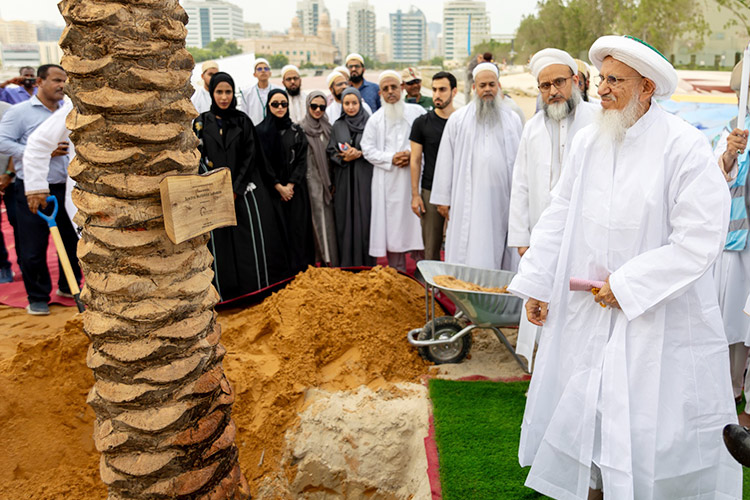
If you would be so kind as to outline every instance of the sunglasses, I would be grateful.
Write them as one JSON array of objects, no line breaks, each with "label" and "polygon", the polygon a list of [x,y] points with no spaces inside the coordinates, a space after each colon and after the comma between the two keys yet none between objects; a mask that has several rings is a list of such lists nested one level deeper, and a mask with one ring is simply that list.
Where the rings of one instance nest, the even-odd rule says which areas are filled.
[{"label": "sunglasses", "polygon": [[266,66],[265,67],[261,66],[259,66],[255,68],[256,73],[257,72],[265,72],[270,71],[270,68]]},{"label": "sunglasses", "polygon": [[310,109],[313,111],[322,110],[320,111],[325,111],[327,106],[324,104],[317,104],[314,103],[310,104]]},{"label": "sunglasses", "polygon": [[279,108],[279,107],[283,108],[287,108],[289,104],[285,101],[276,101],[269,104],[269,105],[274,108]]}]

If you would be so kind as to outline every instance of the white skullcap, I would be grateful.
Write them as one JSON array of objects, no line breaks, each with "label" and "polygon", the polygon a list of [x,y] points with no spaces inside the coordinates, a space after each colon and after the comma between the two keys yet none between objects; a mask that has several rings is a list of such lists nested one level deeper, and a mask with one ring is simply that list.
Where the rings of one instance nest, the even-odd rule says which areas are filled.
[{"label": "white skullcap", "polygon": [[403,83],[401,77],[399,73],[393,70],[384,70],[379,76],[378,81],[378,85],[380,85],[384,79],[389,78],[395,78],[399,83]]},{"label": "white skullcap", "polygon": [[562,50],[554,48],[546,48],[536,53],[530,60],[530,68],[534,78],[538,78],[539,73],[545,68],[551,65],[564,65],[570,68],[575,76],[578,72],[578,66],[575,60],[566,52]]},{"label": "white skullcap", "polygon": [[329,87],[330,88],[336,78],[341,77],[345,79],[346,81],[347,77],[337,71],[333,71],[326,77],[327,87]]},{"label": "white skullcap", "polygon": [[640,75],[653,81],[656,87],[654,97],[661,99],[669,98],[677,88],[678,77],[674,68],[670,63],[658,50],[644,42],[630,36],[622,36],[606,35],[596,40],[589,51],[589,59],[600,71],[604,58],[610,56],[637,71]]},{"label": "white skullcap", "polygon": [[333,71],[337,71],[343,75],[348,79],[350,77],[350,73],[347,67],[345,66],[336,66]]},{"label": "white skullcap", "polygon": [[270,64],[267,59],[260,57],[262,58],[256,58],[254,62],[253,66],[254,70],[260,63],[265,63],[270,69]]},{"label": "white skullcap", "polygon": [[350,53],[350,54],[346,56],[345,63],[349,62],[351,60],[357,60],[361,62],[363,66],[365,63],[363,56],[357,53]]},{"label": "white skullcap", "polygon": [[488,62],[484,62],[477,65],[474,69],[472,73],[473,78],[476,79],[477,75],[481,72],[485,71],[489,71],[493,72],[496,77],[499,77],[499,71],[497,67],[494,63]]},{"label": "white skullcap", "polygon": [[288,64],[283,67],[281,71],[281,78],[283,79],[286,73],[290,71],[295,71],[299,76],[300,72],[297,66],[290,64]]}]

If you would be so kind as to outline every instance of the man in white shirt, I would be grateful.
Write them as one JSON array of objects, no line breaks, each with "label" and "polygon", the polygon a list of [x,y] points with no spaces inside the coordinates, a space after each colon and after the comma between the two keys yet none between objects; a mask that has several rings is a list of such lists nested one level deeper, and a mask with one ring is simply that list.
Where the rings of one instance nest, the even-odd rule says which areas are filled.
[{"label": "man in white shirt", "polygon": [[254,65],[254,75],[257,80],[257,84],[247,88],[242,91],[242,108],[256,127],[262,122],[266,115],[266,106],[270,90],[278,87],[269,83],[271,73],[270,63],[264,58],[256,58]]},{"label": "man in white shirt", "polygon": [[[339,70],[334,70],[326,77],[327,85],[331,93],[329,97],[329,102],[326,110],[326,114],[331,124],[335,123],[340,117],[342,112],[341,94],[349,86],[347,74]],[[370,115],[372,115],[372,111],[369,105],[362,99],[361,103],[364,110]]]},{"label": "man in white shirt", "polygon": [[415,118],[427,112],[421,106],[404,102],[402,98],[401,77],[396,71],[387,70],[381,73],[379,80],[379,93],[382,103],[382,107],[370,117],[364,129],[361,145],[363,156],[373,165],[372,190],[372,206],[370,230],[370,255],[374,257],[387,257],[390,266],[406,272],[406,253],[415,252],[415,259],[420,260],[424,248],[419,220],[411,211],[410,131]]},{"label": "man in white shirt", "polygon": [[281,73],[282,83],[288,95],[289,101],[289,116],[294,123],[300,123],[304,118],[306,114],[306,103],[307,93],[301,90],[302,83],[299,70],[296,66],[290,64],[283,67]]},{"label": "man in white shirt", "polygon": [[212,76],[219,70],[218,63],[215,61],[206,61],[202,63],[202,68],[201,78],[203,82],[203,86],[196,89],[191,97],[191,101],[199,114],[209,111],[212,101],[209,92],[209,84]]}]

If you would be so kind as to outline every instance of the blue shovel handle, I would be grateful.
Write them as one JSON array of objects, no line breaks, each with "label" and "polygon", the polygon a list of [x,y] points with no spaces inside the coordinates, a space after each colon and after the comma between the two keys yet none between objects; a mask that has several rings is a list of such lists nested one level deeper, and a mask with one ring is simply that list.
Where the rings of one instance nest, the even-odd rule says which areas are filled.
[{"label": "blue shovel handle", "polygon": [[49,227],[56,227],[56,218],[58,211],[57,198],[51,195],[46,198],[46,202],[53,204],[53,210],[51,215],[49,216],[43,213],[41,209],[37,209],[37,214],[46,221]]}]

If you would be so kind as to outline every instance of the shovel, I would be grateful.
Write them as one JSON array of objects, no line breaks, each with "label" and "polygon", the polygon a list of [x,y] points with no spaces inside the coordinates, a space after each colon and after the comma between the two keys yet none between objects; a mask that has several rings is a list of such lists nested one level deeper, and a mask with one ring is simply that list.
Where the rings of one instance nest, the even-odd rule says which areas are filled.
[{"label": "shovel", "polygon": [[36,212],[40,217],[47,222],[58,256],[63,268],[66,280],[77,306],[79,312],[84,312],[85,308],[80,298],[80,291],[77,281],[75,277],[55,219],[58,212],[58,206],[56,197],[51,195],[46,198],[47,203],[53,204],[53,210],[50,216],[45,215],[40,209]]}]

